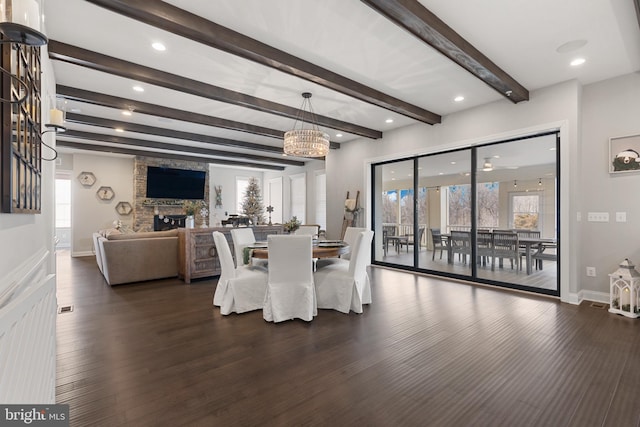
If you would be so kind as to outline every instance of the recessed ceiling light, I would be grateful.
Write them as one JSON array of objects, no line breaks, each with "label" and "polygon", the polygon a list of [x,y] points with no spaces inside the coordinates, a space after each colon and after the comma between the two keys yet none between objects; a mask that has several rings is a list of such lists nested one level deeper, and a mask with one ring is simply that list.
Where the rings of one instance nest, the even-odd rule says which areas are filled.
[{"label": "recessed ceiling light", "polygon": [[392,178],[392,181],[395,181],[396,179],[397,178]]},{"label": "recessed ceiling light", "polygon": [[338,138],[342,137],[344,135],[340,133],[337,133],[335,136]]},{"label": "recessed ceiling light", "polygon": [[390,118],[389,118],[384,121],[387,123],[393,123],[394,120]]},{"label": "recessed ceiling light", "polygon": [[450,164],[454,165],[457,163],[455,161],[451,161]]},{"label": "recessed ceiling light", "polygon": [[392,171],[389,172],[392,174],[394,174],[396,172],[392,170]]},{"label": "recessed ceiling light", "polygon": [[165,45],[163,43],[159,42],[154,42],[152,45],[153,49],[157,50],[158,51],[165,51],[166,49]]},{"label": "recessed ceiling light", "polygon": [[408,176],[411,177],[412,175],[413,174],[409,173]]},{"label": "recessed ceiling light", "polygon": [[124,110],[120,113],[123,115],[128,116],[132,116],[132,112],[129,110]]},{"label": "recessed ceiling light", "polygon": [[494,155],[493,158],[499,159],[500,157],[500,155]]},{"label": "recessed ceiling light", "polygon": [[144,88],[142,86],[136,85],[137,86],[133,86],[133,90],[137,92],[144,92]]},{"label": "recessed ceiling light", "polygon": [[444,173],[443,172],[439,172],[439,175],[443,175]]},{"label": "recessed ceiling light", "polygon": [[74,113],[81,113],[81,109],[77,108],[72,108],[70,111]]},{"label": "recessed ceiling light", "polygon": [[454,99],[455,102],[460,102],[464,100],[465,99],[464,96],[456,96]]},{"label": "recessed ceiling light", "polygon": [[550,151],[556,151],[556,149],[557,148],[553,147],[548,150]]},{"label": "recessed ceiling light", "polygon": [[576,67],[574,66],[579,66],[585,63],[587,61],[583,58],[576,58],[570,62],[570,65]]},{"label": "recessed ceiling light", "polygon": [[120,128],[115,128],[115,131],[120,133],[124,132],[124,129]]}]

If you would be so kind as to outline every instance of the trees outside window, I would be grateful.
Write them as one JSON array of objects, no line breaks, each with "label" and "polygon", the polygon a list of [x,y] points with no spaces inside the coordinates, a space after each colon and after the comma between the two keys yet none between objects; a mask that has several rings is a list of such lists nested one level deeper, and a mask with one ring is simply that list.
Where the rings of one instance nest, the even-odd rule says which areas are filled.
[{"label": "trees outside window", "polygon": [[[494,228],[499,226],[499,183],[495,182],[478,184],[477,207],[478,216],[477,225],[478,228]],[[463,185],[454,185],[449,187],[448,197],[449,225],[471,227],[471,187],[468,183]]]},{"label": "trees outside window", "polygon": [[540,229],[539,219],[540,205],[540,194],[526,194],[528,193],[518,194],[516,193],[511,195],[511,213],[512,227],[519,229]]},{"label": "trees outside window", "polygon": [[477,224],[478,228],[494,228],[499,227],[499,183],[495,182],[489,183],[480,183],[477,187],[477,211],[478,219]]},{"label": "trees outside window", "polygon": [[414,212],[413,208],[414,198],[414,194],[413,189],[404,189],[400,191],[400,223],[406,225],[412,225],[414,220]]},{"label": "trees outside window", "polygon": [[398,221],[398,192],[395,190],[391,190],[382,193],[382,220],[383,224],[396,224]]}]

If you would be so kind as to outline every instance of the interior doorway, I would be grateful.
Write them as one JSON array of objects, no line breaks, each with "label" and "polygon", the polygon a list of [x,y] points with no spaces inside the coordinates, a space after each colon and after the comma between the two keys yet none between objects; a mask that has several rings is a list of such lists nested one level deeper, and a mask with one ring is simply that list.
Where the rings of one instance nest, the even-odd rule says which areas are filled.
[{"label": "interior doorway", "polygon": [[71,246],[71,205],[72,201],[71,186],[71,171],[57,171],[55,178],[55,235],[56,249],[61,248],[69,249]]}]

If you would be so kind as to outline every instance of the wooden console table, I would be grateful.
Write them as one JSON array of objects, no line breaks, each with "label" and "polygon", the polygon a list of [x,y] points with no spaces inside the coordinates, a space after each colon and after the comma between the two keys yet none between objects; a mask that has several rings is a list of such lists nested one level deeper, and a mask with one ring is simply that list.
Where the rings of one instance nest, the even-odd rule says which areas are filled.
[{"label": "wooden console table", "polygon": [[[233,243],[230,231],[233,229],[229,227],[212,227],[208,228],[178,228],[179,248],[179,277],[186,283],[190,283],[192,279],[221,275],[221,270],[220,263],[213,239],[212,232],[217,231],[222,232],[225,236],[229,244],[232,254],[234,253]],[[266,241],[268,235],[283,233],[283,225],[275,225],[273,226],[260,226],[252,227],[255,237],[257,241]]]}]

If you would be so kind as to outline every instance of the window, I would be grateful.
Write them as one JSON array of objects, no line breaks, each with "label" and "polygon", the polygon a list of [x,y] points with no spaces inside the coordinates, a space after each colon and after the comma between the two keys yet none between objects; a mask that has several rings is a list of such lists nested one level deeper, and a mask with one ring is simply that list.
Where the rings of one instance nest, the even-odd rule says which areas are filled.
[{"label": "window", "polygon": [[303,225],[306,221],[306,176],[303,172],[303,174],[294,175],[290,176],[290,180],[291,217],[295,216]]},{"label": "window", "polygon": [[452,185],[448,187],[448,225],[454,227],[471,227],[471,200],[470,185],[466,184],[461,185]]},{"label": "window", "polygon": [[539,222],[539,216],[541,199],[539,194],[523,193],[510,193],[511,219],[511,228],[522,229],[541,229]]},{"label": "window", "polygon": [[236,212],[234,213],[240,214],[243,210],[242,205],[247,188],[249,184],[249,177],[236,177]]},{"label": "window", "polygon": [[400,191],[400,223],[411,228],[413,223],[414,215],[414,194],[413,189],[404,189]]},{"label": "window", "polygon": [[498,182],[492,182],[488,183],[479,183],[477,186],[477,214],[478,218],[477,225],[480,228],[495,228],[499,227],[499,191],[500,187]]},{"label": "window", "polygon": [[316,202],[315,223],[321,226],[319,228],[326,230],[326,174],[323,170],[322,172],[316,173],[315,179],[315,192]]},{"label": "window", "polygon": [[71,227],[71,181],[68,179],[55,179],[55,195],[56,199],[55,208],[55,223],[56,228],[67,228]]},{"label": "window", "polygon": [[[490,182],[477,184],[477,213],[478,217],[477,224],[478,228],[495,228],[499,226],[499,183]],[[471,223],[471,187],[468,183],[463,185],[454,185],[449,187],[449,202],[448,206],[449,218],[449,225],[466,229],[470,227]]]},{"label": "window", "polygon": [[382,220],[383,224],[397,224],[398,220],[398,196],[396,190],[391,190],[382,193]]}]

